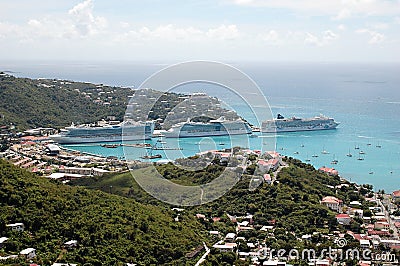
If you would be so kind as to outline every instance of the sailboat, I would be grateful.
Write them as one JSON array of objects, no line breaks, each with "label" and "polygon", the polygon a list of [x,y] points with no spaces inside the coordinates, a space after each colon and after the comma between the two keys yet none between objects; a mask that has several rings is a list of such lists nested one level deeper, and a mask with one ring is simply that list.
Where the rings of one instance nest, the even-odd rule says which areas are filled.
[{"label": "sailboat", "polygon": [[361,157],[361,154],[360,154],[357,160],[361,161],[365,159]]},{"label": "sailboat", "polygon": [[382,147],[379,143],[378,141],[378,144],[376,146],[377,148],[381,148]]},{"label": "sailboat", "polygon": [[353,156],[350,151],[350,150],[349,148],[349,153],[345,156],[350,157],[352,157]]},{"label": "sailboat", "polygon": [[331,164],[338,164],[339,161],[337,160],[335,154],[333,157],[333,161],[332,159]]},{"label": "sailboat", "polygon": [[361,148],[357,145],[355,145],[355,149],[358,150]]},{"label": "sailboat", "polygon": [[322,148],[324,149],[320,152],[323,154],[329,154],[329,152],[325,150],[325,147]]}]

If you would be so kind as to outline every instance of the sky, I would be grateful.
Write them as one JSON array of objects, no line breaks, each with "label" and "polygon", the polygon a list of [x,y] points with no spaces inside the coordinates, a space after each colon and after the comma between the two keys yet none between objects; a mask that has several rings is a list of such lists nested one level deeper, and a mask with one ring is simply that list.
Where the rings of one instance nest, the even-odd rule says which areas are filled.
[{"label": "sky", "polygon": [[166,61],[175,62],[189,60],[292,62],[400,62],[400,0],[225,0],[113,0],[20,0],[8,1],[2,0],[0,4],[0,60],[36,60],[107,61],[111,60],[136,61]]}]

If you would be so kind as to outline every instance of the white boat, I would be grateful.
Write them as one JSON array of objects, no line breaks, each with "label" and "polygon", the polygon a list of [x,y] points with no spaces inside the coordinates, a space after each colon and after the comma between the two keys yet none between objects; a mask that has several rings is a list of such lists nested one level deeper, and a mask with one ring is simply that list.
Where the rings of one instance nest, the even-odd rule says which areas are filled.
[{"label": "white boat", "polygon": [[174,138],[197,137],[220,136],[232,135],[251,134],[252,131],[248,123],[240,119],[233,121],[227,121],[223,116],[218,119],[214,120],[210,120],[208,123],[187,121],[187,122],[180,123],[175,125],[164,133],[167,138]]},{"label": "white boat", "polygon": [[305,131],[326,130],[335,129],[340,123],[335,122],[333,118],[330,118],[322,115],[311,118],[303,119],[294,117],[290,118],[286,118],[279,114],[278,114],[277,118],[272,120],[268,120],[263,122],[262,123],[261,131],[265,133],[293,132],[301,131]]},{"label": "white boat", "polygon": [[150,139],[154,130],[154,123],[150,121],[148,122],[137,122],[128,120],[121,123],[110,124],[104,123],[93,125],[87,124],[75,126],[74,124],[61,130],[59,134],[49,136],[50,139],[60,144],[94,143],[105,142],[113,142],[141,140]]}]

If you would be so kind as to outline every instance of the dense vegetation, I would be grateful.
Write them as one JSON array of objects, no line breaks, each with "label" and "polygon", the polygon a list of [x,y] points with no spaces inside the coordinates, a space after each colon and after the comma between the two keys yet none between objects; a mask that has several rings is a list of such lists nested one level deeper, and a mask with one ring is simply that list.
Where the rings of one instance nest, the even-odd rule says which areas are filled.
[{"label": "dense vegetation", "polygon": [[[194,215],[198,213],[206,214],[207,219],[201,223],[208,230],[217,230],[224,234],[235,231],[234,225],[229,219],[227,215],[244,216],[249,213],[254,215],[254,223],[259,226],[275,224],[274,237],[268,237],[270,232],[257,230],[241,232],[239,236],[243,236],[251,242],[264,241],[269,246],[277,250],[281,248],[288,249],[295,247],[303,248],[314,248],[318,250],[333,244],[317,235],[305,246],[304,242],[298,240],[302,234],[311,234],[318,232],[327,234],[335,230],[340,230],[344,231],[348,230],[337,224],[334,212],[319,203],[322,198],[329,195],[338,197],[344,200],[347,205],[350,201],[357,200],[365,204],[363,196],[370,192],[371,186],[362,186],[359,193],[353,192],[358,190],[354,183],[336,190],[333,187],[342,183],[339,177],[332,177],[315,170],[313,166],[288,158],[289,167],[283,169],[278,176],[278,183],[271,185],[264,184],[253,191],[249,191],[249,182],[252,177],[244,175],[240,181],[229,192],[219,199],[207,204],[186,209]],[[79,184],[90,188],[108,191],[112,186],[112,192],[126,197],[130,197],[142,202],[149,202],[161,206],[165,205],[147,194],[138,186],[134,179],[129,173],[74,181],[75,185]],[[172,181],[182,184],[196,184],[210,182],[212,176],[221,172],[220,166],[212,165],[203,170],[187,172],[171,164],[157,166],[159,172]],[[235,256],[217,253],[213,250],[206,265],[218,265],[236,260]],[[351,225],[351,229],[355,232],[361,232],[360,223],[354,221]],[[220,217],[220,222],[214,222],[211,217]],[[135,171],[145,171],[143,168]],[[365,213],[369,212],[366,207]],[[208,240],[212,242],[212,237]]]},{"label": "dense vegetation", "polygon": [[[81,187],[70,187],[34,175],[0,160],[0,236],[5,236],[10,238],[4,248],[0,250],[0,256],[17,254],[23,249],[30,247],[36,248],[38,256],[32,260],[42,265],[49,265],[52,261],[76,263],[80,265],[122,265],[127,262],[149,265],[172,264],[176,265],[195,264],[195,259],[190,260],[185,257],[186,253],[199,246],[204,238],[199,232],[200,224],[189,216],[182,214],[178,223],[173,220],[175,215],[169,206],[152,206],[148,204],[139,203],[134,200],[94,190],[88,190]],[[27,229],[21,233],[12,232],[6,229],[6,223],[23,222]],[[62,247],[64,242],[74,239],[78,241],[78,248],[66,250]],[[25,265],[25,261],[21,258],[2,263],[2,265]]]},{"label": "dense vegetation", "polygon": [[62,127],[70,125],[72,122],[77,123],[91,123],[110,116],[114,116],[118,119],[122,119],[125,111],[129,95],[133,94],[132,89],[105,86],[86,83],[55,80],[36,80],[24,78],[17,78],[12,76],[0,75],[0,116],[3,117],[1,124],[8,124],[12,123],[21,129],[32,127]]}]

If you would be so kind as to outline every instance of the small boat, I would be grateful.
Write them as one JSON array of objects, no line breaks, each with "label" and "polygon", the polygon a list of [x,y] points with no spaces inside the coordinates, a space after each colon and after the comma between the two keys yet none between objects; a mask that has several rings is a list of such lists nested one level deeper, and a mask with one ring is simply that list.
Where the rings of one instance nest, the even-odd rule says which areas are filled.
[{"label": "small boat", "polygon": [[361,161],[365,159],[364,158],[363,159],[360,155],[357,160]]},{"label": "small boat", "polygon": [[353,156],[350,151],[350,150],[349,148],[349,153],[345,156],[350,157],[352,157]]},{"label": "small boat", "polygon": [[371,146],[372,144],[371,143],[367,143],[367,146]]},{"label": "small boat", "polygon": [[364,151],[360,151],[359,154],[365,154],[365,152]]},{"label": "small boat", "polygon": [[302,144],[301,143],[301,147],[304,147],[306,145]]},{"label": "small boat", "polygon": [[162,158],[162,155],[160,154],[156,154],[158,155],[147,155],[140,157],[143,159],[153,159]]},{"label": "small boat", "polygon": [[101,144],[101,147],[110,148],[116,148],[121,145],[118,144]]},{"label": "small boat", "polygon": [[223,146],[224,145],[226,144],[224,143],[219,143],[219,145]]},{"label": "small boat", "polygon": [[295,151],[294,154],[299,154],[299,152],[297,151]]},{"label": "small boat", "polygon": [[375,173],[372,171],[370,171],[369,174],[372,175]]},{"label": "small boat", "polygon": [[378,148],[382,148],[382,147],[379,143],[375,146]]},{"label": "small boat", "polygon": [[334,157],[332,161],[331,160],[331,164],[338,164],[339,161],[336,159],[335,154]]},{"label": "small boat", "polygon": [[311,156],[313,157],[314,158],[320,157],[319,156],[315,154]]},{"label": "small boat", "polygon": [[324,146],[323,149],[321,152],[323,154],[329,154],[328,150],[327,152]]},{"label": "small boat", "polygon": [[360,148],[360,147],[356,145],[355,148],[357,150],[361,149]]}]

